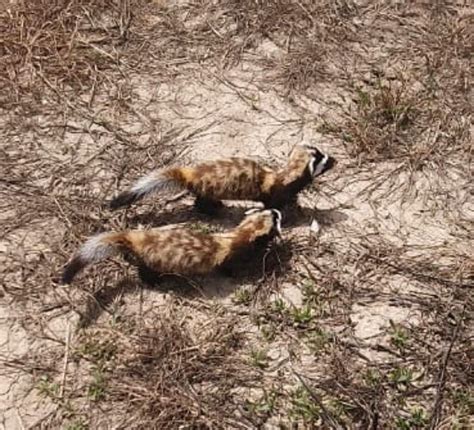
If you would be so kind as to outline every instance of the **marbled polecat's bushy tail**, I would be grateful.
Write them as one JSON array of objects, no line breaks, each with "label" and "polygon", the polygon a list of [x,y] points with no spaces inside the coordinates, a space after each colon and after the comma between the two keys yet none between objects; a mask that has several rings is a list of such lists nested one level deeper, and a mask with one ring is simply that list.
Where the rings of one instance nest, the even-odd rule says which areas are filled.
[{"label": "marbled polecat's bushy tail", "polygon": [[102,233],[88,239],[66,266],[63,272],[62,279],[63,284],[70,284],[76,275],[89,264],[103,260],[116,254],[125,246],[126,247],[128,243],[126,232],[120,233],[113,232],[109,233]]},{"label": "marbled polecat's bushy tail", "polygon": [[167,175],[167,170],[160,170],[152,172],[148,175],[141,178],[127,191],[123,192],[110,201],[109,207],[114,210],[122,207],[129,206],[133,203],[151,194],[163,192],[176,192],[182,190],[184,187],[177,178]]}]

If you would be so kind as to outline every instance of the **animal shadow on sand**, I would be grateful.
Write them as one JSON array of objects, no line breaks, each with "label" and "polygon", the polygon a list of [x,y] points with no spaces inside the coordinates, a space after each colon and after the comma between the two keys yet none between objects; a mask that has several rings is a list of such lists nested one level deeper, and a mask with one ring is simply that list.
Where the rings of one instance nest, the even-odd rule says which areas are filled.
[{"label": "animal shadow on sand", "polygon": [[130,229],[138,225],[147,225],[155,228],[174,224],[203,222],[223,229],[231,229],[238,225],[245,216],[245,212],[251,207],[225,207],[213,214],[208,214],[198,211],[195,206],[181,205],[170,209],[158,210],[131,216],[127,221]]},{"label": "animal shadow on sand", "polygon": [[166,274],[158,274],[143,266],[137,266],[136,271],[137,276],[128,276],[118,281],[115,286],[106,286],[87,298],[84,308],[80,313],[79,328],[85,328],[93,325],[104,312],[108,312],[109,307],[123,296],[135,293],[141,289],[144,289],[165,294],[171,292],[177,295],[188,298],[225,298],[244,285],[257,285],[268,279],[280,278],[288,271],[293,254],[294,244],[290,240],[272,243],[268,248],[240,255],[224,266],[213,273],[205,276],[188,277]]},{"label": "animal shadow on sand", "polygon": [[[164,293],[171,292],[187,297],[214,297],[223,298],[231,294],[242,285],[254,285],[269,276],[280,277],[286,273],[291,264],[294,246],[291,240],[285,238],[285,229],[309,225],[314,218],[324,229],[348,219],[344,213],[336,209],[314,209],[293,204],[283,209],[283,241],[272,244],[269,250],[259,250],[257,254],[251,252],[241,255],[227,266],[210,275],[190,278],[176,275],[159,275],[143,267],[137,266],[137,277],[126,277],[119,281],[115,287],[102,289],[89,297],[79,322],[79,327],[86,327],[94,323],[106,309],[121,296],[134,293],[141,288]],[[173,224],[203,222],[223,229],[231,229],[240,223],[249,207],[235,206],[225,206],[214,216],[201,213],[194,206],[182,205],[173,209],[152,211],[142,214],[134,215],[128,219],[129,229],[141,224],[157,227]]]},{"label": "animal shadow on sand", "polygon": [[[128,219],[128,225],[132,228],[138,225],[147,225],[153,227],[159,227],[169,225],[184,223],[191,223],[201,222],[224,229],[231,229],[238,225],[243,219],[246,211],[252,208],[261,206],[255,204],[247,206],[224,206],[219,211],[212,215],[206,214],[199,211],[193,206],[181,206],[170,209],[155,211],[134,215]],[[292,204],[281,210],[282,214],[282,228],[289,228],[298,227],[306,225],[309,226],[314,218],[321,226],[326,227],[345,221],[348,217],[344,213],[337,209],[316,209],[307,207],[303,207],[297,204]]]},{"label": "animal shadow on sand", "polygon": [[348,216],[343,212],[335,208],[327,209],[321,209],[304,207],[297,204],[295,205],[287,206],[282,211],[282,229],[306,226],[310,227],[311,221],[315,220],[322,226],[326,228],[342,222],[348,219]]}]

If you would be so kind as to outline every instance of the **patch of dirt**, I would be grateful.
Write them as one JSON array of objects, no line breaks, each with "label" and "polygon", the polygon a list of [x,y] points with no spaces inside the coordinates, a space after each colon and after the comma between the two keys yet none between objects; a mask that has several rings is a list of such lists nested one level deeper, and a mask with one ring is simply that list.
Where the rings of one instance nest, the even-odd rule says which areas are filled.
[{"label": "patch of dirt", "polygon": [[[470,6],[454,2],[387,2],[283,0],[264,2],[230,0],[191,2],[126,0],[34,2],[16,1],[0,12],[0,79],[5,90],[0,95],[0,200],[2,235],[0,242],[0,399],[3,428],[272,428],[296,425],[306,428],[468,428],[472,423],[472,290],[474,278],[471,189],[472,177],[472,89],[470,72],[473,40],[469,27],[474,12]],[[63,266],[85,238],[99,231],[182,224],[195,228],[227,229],[237,224],[252,202],[228,202],[220,218],[197,214],[189,197],[171,203],[154,196],[127,210],[111,212],[104,203],[142,175],[158,167],[235,156],[248,157],[281,166],[298,143],[311,143],[338,159],[337,166],[299,195],[299,207],[265,260],[232,278],[219,275],[166,282],[152,288],[140,281],[135,269],[119,257],[89,268],[68,288],[57,284]],[[309,234],[313,218],[322,226],[318,235]]]}]

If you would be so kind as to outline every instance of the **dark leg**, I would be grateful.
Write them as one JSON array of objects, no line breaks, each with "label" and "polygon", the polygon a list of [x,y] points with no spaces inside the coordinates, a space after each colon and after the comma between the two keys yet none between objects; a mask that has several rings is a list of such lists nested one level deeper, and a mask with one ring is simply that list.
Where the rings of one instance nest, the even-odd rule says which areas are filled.
[{"label": "dark leg", "polygon": [[227,266],[222,266],[217,270],[217,274],[218,273],[224,277],[230,278],[234,278],[235,277],[235,273],[233,269],[231,267]]},{"label": "dark leg", "polygon": [[223,208],[224,205],[221,201],[209,199],[207,198],[198,196],[197,198],[196,196],[195,206],[197,210],[205,214],[210,215],[214,215],[219,212],[219,210]]},{"label": "dark leg", "polygon": [[284,197],[274,198],[270,200],[264,202],[265,209],[278,209],[282,214],[282,226],[287,227],[293,225],[295,221],[299,215],[299,207],[297,199],[297,195],[289,197]]},{"label": "dark leg", "polygon": [[138,275],[140,279],[140,280],[146,284],[153,286],[158,284],[160,275],[159,273],[142,264],[138,266]]},{"label": "dark leg", "polygon": [[294,225],[296,221],[300,215],[300,208],[298,204],[296,198],[291,200],[287,201],[287,203],[280,209],[282,213],[282,227],[288,227]]}]

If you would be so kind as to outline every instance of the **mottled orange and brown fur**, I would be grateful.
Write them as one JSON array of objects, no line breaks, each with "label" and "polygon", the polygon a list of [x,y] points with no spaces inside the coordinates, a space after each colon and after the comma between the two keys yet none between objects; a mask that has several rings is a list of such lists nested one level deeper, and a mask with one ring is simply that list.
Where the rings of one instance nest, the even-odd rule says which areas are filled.
[{"label": "mottled orange and brown fur", "polygon": [[253,247],[266,243],[279,233],[280,229],[281,215],[279,211],[273,210],[260,210],[249,213],[243,221],[233,230],[223,233],[208,234],[184,229],[166,229],[160,228],[148,230],[134,230],[122,232],[103,233],[88,240],[79,251],[67,265],[64,271],[63,278],[63,283],[70,283],[76,274],[88,264],[104,259],[118,253],[131,254],[139,265],[142,265],[158,273],[169,273],[186,275],[205,274],[224,264],[244,250],[250,252]]},{"label": "mottled orange and brown fur", "polygon": [[275,183],[275,173],[270,169],[252,160],[240,158],[232,158],[228,160],[219,160],[212,162],[204,163],[192,168],[172,168],[162,173],[166,176],[176,180],[183,184],[185,188],[198,196],[204,196],[213,200],[220,200],[224,199],[235,200],[252,200],[257,199],[264,193],[268,191],[271,184]]},{"label": "mottled orange and brown fur", "polygon": [[111,201],[110,206],[114,209],[128,205],[152,193],[168,190],[176,191],[184,189],[194,194],[197,198],[197,205],[203,209],[207,206],[217,206],[221,200],[247,200],[260,201],[268,208],[281,207],[291,200],[318,175],[331,168],[335,160],[323,154],[314,147],[298,146],[293,151],[286,166],[282,169],[276,170],[252,160],[243,158],[233,158],[206,162],[192,167],[174,167],[153,172],[149,175],[142,178],[129,190],[122,193]]}]

